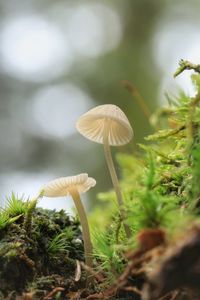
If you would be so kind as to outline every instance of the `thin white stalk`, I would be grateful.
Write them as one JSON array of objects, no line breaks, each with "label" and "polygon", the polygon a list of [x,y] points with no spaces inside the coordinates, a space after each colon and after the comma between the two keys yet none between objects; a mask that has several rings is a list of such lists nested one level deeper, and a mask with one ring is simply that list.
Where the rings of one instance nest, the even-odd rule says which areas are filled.
[{"label": "thin white stalk", "polygon": [[[109,143],[108,141],[109,127],[107,126],[105,126],[103,136],[103,143],[106,160],[111,177],[114,188],[116,194],[120,212],[120,214],[122,218],[123,221],[124,219],[123,200],[123,199],[118,179],[113,161]],[[130,238],[131,236],[131,232],[129,227],[127,224],[123,223],[125,232],[127,237]]]},{"label": "thin white stalk", "polygon": [[93,264],[92,255],[92,244],[90,236],[89,226],[86,213],[79,194],[77,190],[77,189],[73,188],[75,189],[71,189],[70,193],[72,197],[77,210],[80,221],[80,222],[82,229],[83,238],[84,244],[85,262],[88,267],[92,268]]}]

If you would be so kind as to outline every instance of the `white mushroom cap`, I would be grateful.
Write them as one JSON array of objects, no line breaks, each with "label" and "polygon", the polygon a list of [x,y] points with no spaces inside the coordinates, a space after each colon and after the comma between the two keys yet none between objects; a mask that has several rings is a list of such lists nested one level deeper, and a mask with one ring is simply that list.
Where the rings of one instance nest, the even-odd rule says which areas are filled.
[{"label": "white mushroom cap", "polygon": [[74,176],[64,177],[63,177],[53,180],[48,183],[42,187],[42,189],[44,193],[43,195],[49,197],[61,197],[70,194],[70,189],[71,191],[74,187],[80,194],[84,193],[96,185],[96,183],[95,179],[87,176],[89,175],[85,173]]},{"label": "white mushroom cap", "polygon": [[101,105],[94,108],[89,111],[80,117],[76,124],[77,130],[84,136],[89,139],[98,143],[103,143],[103,134],[105,126],[109,126],[108,141],[110,145],[114,146],[118,146],[123,145],[127,143],[132,139],[133,135],[133,130],[130,124],[128,119],[124,113],[120,108],[115,105],[109,104]]}]

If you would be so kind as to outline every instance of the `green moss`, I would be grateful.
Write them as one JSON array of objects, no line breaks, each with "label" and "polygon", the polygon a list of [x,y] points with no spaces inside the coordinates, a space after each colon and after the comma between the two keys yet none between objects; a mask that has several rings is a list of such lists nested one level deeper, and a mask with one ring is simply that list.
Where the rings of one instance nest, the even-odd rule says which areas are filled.
[{"label": "green moss", "polygon": [[25,214],[27,211],[28,210],[28,206],[29,202],[27,201],[25,201],[24,197],[20,197],[16,196],[12,191],[12,193],[10,197],[7,197],[6,210],[7,214],[11,217],[13,217],[17,216],[21,214]]},{"label": "green moss", "polygon": [[[16,216],[14,222],[12,217],[6,219],[6,226],[0,226],[0,233],[1,237],[0,246],[0,290],[4,297],[8,296],[13,290],[18,294],[29,291],[36,283],[41,281],[40,278],[48,280],[52,275],[61,277],[63,282],[68,281],[68,287],[71,280],[73,283],[76,265],[76,259],[84,260],[83,253],[83,246],[79,224],[76,220],[71,219],[63,210],[57,212],[33,207],[35,208],[31,210],[31,231],[29,227],[24,227],[24,221],[29,210],[25,210],[23,214]],[[12,216],[10,207],[0,214],[0,220],[5,213],[7,217],[9,212]],[[47,290],[52,290],[50,284]],[[21,208],[18,212],[22,213]],[[23,206],[21,203],[18,207]],[[22,201],[22,199],[17,200]]]},{"label": "green moss", "polygon": [[[94,225],[102,228],[101,233],[97,233],[94,240],[97,257],[101,257],[101,261],[102,265],[106,265],[108,276],[112,277],[113,272],[112,265],[108,263],[110,256],[114,257],[114,249],[117,249],[117,260],[115,260],[115,271],[120,275],[121,270],[127,263],[124,257],[124,250],[137,248],[137,235],[141,230],[149,228],[162,228],[167,234],[172,235],[179,229],[187,227],[194,222],[199,221],[200,199],[200,87],[200,75],[196,74],[191,77],[197,92],[195,97],[191,97],[182,92],[174,99],[170,98],[168,107],[161,109],[150,118],[151,124],[155,129],[155,133],[145,138],[146,143],[138,145],[137,153],[129,154],[118,154],[117,157],[121,172],[121,185],[125,201],[126,221],[132,229],[132,239],[128,242],[120,226],[120,233],[116,233],[119,229],[117,225],[117,209],[114,204],[115,202],[115,195],[111,192],[99,194],[99,198],[110,212],[104,215],[105,221],[101,215],[98,222],[98,208],[96,208]],[[107,228],[103,228],[101,224],[105,222]],[[116,240],[116,234],[119,236]],[[94,216],[90,218],[93,220]]]}]

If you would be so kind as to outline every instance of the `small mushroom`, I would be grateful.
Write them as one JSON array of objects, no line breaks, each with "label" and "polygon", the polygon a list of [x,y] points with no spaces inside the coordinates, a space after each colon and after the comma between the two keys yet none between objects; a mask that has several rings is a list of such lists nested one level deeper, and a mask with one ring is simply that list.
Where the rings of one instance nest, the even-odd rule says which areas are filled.
[{"label": "small mushroom", "polygon": [[77,210],[82,228],[83,238],[84,243],[85,261],[87,266],[92,267],[92,243],[91,241],[89,227],[85,210],[83,205],[81,201],[80,194],[88,191],[92,187],[96,186],[96,181],[85,173],[76,176],[64,177],[59,178],[51,181],[42,187],[43,195],[49,197],[60,197],[70,195],[72,197]]},{"label": "small mushroom", "polygon": [[[103,144],[105,156],[110,173],[114,188],[116,193],[117,199],[119,206],[122,219],[124,219],[123,204],[122,194],[120,188],[119,183],[113,161],[111,153],[110,146],[120,146],[128,143],[132,139],[133,135],[133,130],[125,114],[120,108],[115,105],[108,104],[98,106],[92,109],[80,117],[76,124],[77,130],[85,137],[95,142]],[[131,236],[130,228],[124,223],[124,227],[127,237]]]}]

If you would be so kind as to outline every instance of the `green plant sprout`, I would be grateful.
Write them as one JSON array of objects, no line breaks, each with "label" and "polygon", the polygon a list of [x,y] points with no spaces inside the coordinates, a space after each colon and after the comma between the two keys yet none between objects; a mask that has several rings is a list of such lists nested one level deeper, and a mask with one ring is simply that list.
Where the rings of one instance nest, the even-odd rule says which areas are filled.
[{"label": "green plant sprout", "polygon": [[54,197],[65,196],[70,195],[72,198],[76,207],[80,221],[82,229],[83,234],[84,248],[86,265],[92,269],[93,264],[92,253],[92,245],[87,217],[85,210],[80,197],[80,193],[84,193],[96,185],[96,181],[92,178],[88,177],[88,175],[84,173],[85,174],[80,174],[76,176],[66,177],[59,178],[49,182],[42,189],[43,195],[49,197]]},{"label": "green plant sprout", "polygon": [[13,191],[11,195],[11,196],[6,198],[6,210],[8,215],[12,217],[22,214],[26,214],[26,213],[28,209],[28,200],[27,202],[24,198],[24,196],[20,197],[16,196]]},{"label": "green plant sprout", "polygon": [[58,258],[61,253],[67,253],[68,251],[67,237],[65,232],[62,232],[55,236],[50,243],[47,250],[48,253],[51,258]]},{"label": "green plant sprout", "polygon": [[23,215],[21,214],[19,215],[14,217],[10,217],[8,213],[6,212],[8,211],[0,211],[0,230],[1,230],[15,222]]},{"label": "green plant sprout", "polygon": [[26,207],[25,215],[24,219],[24,223],[23,225],[27,235],[30,235],[31,233],[32,219],[32,215],[36,208],[37,202],[38,204],[38,199],[42,197],[43,195],[43,191],[41,190],[39,194],[33,198],[28,201],[27,200]]},{"label": "green plant sprout", "polygon": [[129,226],[125,222],[124,207],[123,199],[117,175],[113,161],[110,146],[120,146],[128,143],[132,139],[133,135],[133,131],[131,126],[126,116],[120,108],[115,105],[108,104],[95,107],[80,117],[76,124],[77,130],[85,137],[93,141],[103,144],[105,157],[111,177],[114,188],[116,194],[120,212],[121,217],[124,223],[124,227],[127,237],[130,238],[131,236],[131,232]]},{"label": "green plant sprout", "polygon": [[106,275],[106,279],[107,284],[117,279],[124,267],[124,263],[122,259],[122,252],[115,243],[110,232],[100,232],[96,230],[93,234],[94,248],[94,255],[98,263],[97,270],[99,270],[103,271]]}]

